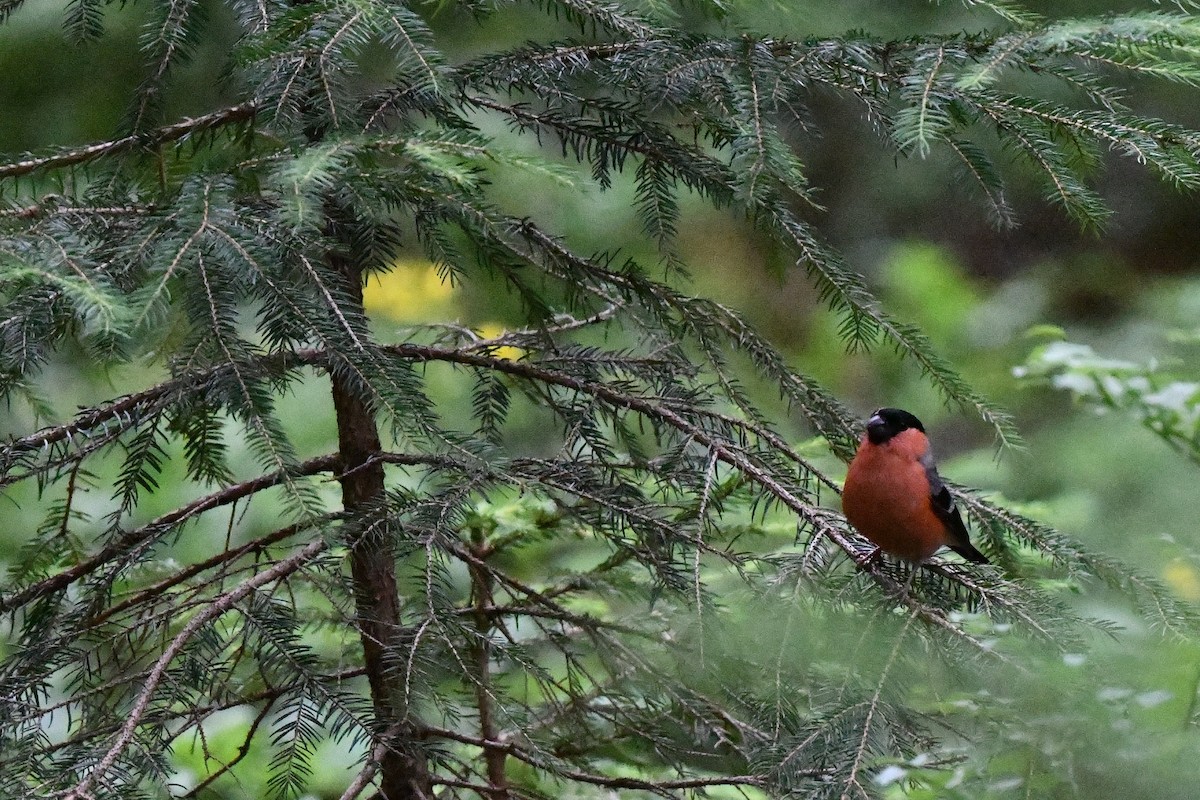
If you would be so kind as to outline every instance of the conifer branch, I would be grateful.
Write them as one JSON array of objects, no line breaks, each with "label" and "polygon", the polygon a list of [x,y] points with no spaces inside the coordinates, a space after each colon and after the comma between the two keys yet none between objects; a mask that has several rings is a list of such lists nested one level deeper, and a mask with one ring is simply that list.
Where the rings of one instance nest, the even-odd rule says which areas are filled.
[{"label": "conifer branch", "polygon": [[203,628],[231,609],[248,596],[267,584],[284,578],[299,569],[327,547],[324,539],[316,539],[293,555],[279,562],[272,567],[256,574],[235,588],[217,597],[186,624],[180,632],[174,636],[163,653],[155,662],[145,680],[135,703],[112,745],[91,771],[65,795],[64,800],[81,800],[90,796],[90,789],[97,781],[106,782],[108,773],[132,741],[137,728],[148,709],[158,687],[171,663],[191,638]]},{"label": "conifer branch", "polygon": [[[183,709],[156,709],[143,716],[142,726],[171,726],[176,738],[183,736],[186,732],[212,714],[258,703],[274,703],[287,694],[294,692],[295,686],[271,686],[254,692],[237,695],[229,699]],[[114,723],[107,726],[80,731],[73,736],[47,746],[45,752],[50,755],[65,749],[79,746],[93,739],[110,736],[118,731],[123,723]],[[135,674],[127,674],[92,689],[89,694],[99,694],[123,684],[133,685],[143,681],[148,674],[148,669]],[[34,718],[52,714],[59,709],[78,704],[87,699],[88,694],[83,694],[39,709],[18,721],[25,722]],[[334,674],[314,676],[318,682],[336,684],[365,675],[365,670],[359,667],[342,670]]]},{"label": "conifer branch", "polygon": [[[1047,184],[1050,200],[1088,226],[1108,212],[1089,174],[1109,152],[1138,161],[1176,187],[1200,187],[1200,133],[1134,113],[1105,69],[1199,86],[1200,24],[1190,12],[1127,12],[1095,20],[1045,20],[1006,0],[967,0],[1013,30],[922,34],[891,42],[863,33],[792,40],[754,32],[728,3],[700,24],[658,0],[530,0],[526,5],[577,33],[470,54],[404,4],[230,1],[225,90],[241,96],[225,109],[144,131],[192,50],[211,44],[195,0],[163,0],[144,29],[128,127],[104,141],[11,157],[0,217],[0,398],[27,403],[38,419],[56,419],[53,377],[79,352],[100,368],[150,361],[174,377],[0,444],[0,486],[45,518],[10,563],[0,692],[14,712],[3,717],[0,794],[70,797],[164,792],[187,731],[207,765],[190,797],[239,777],[262,745],[269,751],[268,788],[280,797],[307,793],[320,741],[330,736],[368,753],[343,796],[417,800],[458,793],[496,800],[539,797],[536,785],[685,797],[708,792],[871,797],[892,791],[869,780],[876,763],[904,764],[910,776],[951,763],[954,749],[930,736],[946,716],[905,696],[899,671],[960,660],[1010,676],[1031,668],[1025,648],[991,647],[1002,626],[1033,642],[1075,647],[1089,628],[1052,591],[1021,578],[1031,550],[1051,577],[1102,581],[1131,598],[1150,625],[1190,636],[1200,620],[1162,585],[1014,512],[954,490],[996,569],[937,560],[920,569],[866,558],[870,548],[823,499],[839,486],[769,419],[778,405],[808,424],[843,461],[855,451],[859,423],[838,398],[759,334],[735,308],[691,293],[680,243],[696,201],[733,213],[805,276],[848,349],[891,347],[947,400],[990,422],[1002,441],[1016,441],[1010,420],[966,383],[920,330],[891,316],[859,269],[829,246],[803,145],[823,128],[821,93],[851,100],[893,153],[948,154],[999,222],[1010,217],[1004,188],[1014,167],[992,153],[1016,152]],[[416,255],[420,245],[445,279],[512,293],[511,330],[492,336],[449,323],[407,327],[387,346],[363,305],[364,276]],[[504,189],[512,175],[575,192],[589,170],[594,187],[628,192],[639,243],[585,256],[570,243],[576,231]],[[815,637],[800,658],[739,647],[730,585],[848,636],[848,654]],[[290,387],[313,372],[331,385],[338,451],[302,462],[296,421],[282,419]],[[150,492],[167,498],[183,469],[207,494],[137,526]],[[224,539],[175,552],[170,539],[218,508],[230,513]],[[72,0],[65,27],[77,42],[104,36],[103,2]],[[295,519],[259,530],[238,501],[272,500],[282,486]],[[218,744],[211,714],[244,705],[254,720]],[[976,693],[977,712],[953,738],[973,741],[1001,706]],[[261,466],[258,477],[234,479],[242,442],[228,442],[232,422]],[[339,481],[342,509],[327,512],[315,475]],[[559,145],[541,158],[510,142],[521,133]],[[1025,740],[1027,720],[1014,719],[1006,741]],[[362,665],[335,672],[349,645]],[[488,2],[461,0],[460,11],[491,11]],[[1,22],[21,0],[0,0]],[[966,769],[963,792],[984,785]]]},{"label": "conifer branch", "polygon": [[90,623],[94,625],[102,624],[118,614],[161,596],[168,590],[194,577],[215,567],[235,561],[245,555],[262,552],[266,548],[298,534],[308,526],[304,524],[293,524],[278,529],[235,548],[224,550],[209,558],[191,565],[119,602],[108,607],[90,619]]},{"label": "conifer branch", "polygon": [[[196,500],[163,515],[143,526],[123,533],[91,556],[62,571],[0,599],[0,613],[9,612],[54,592],[59,591],[123,555],[135,547],[142,547],[166,534],[188,520],[211,509],[230,504],[238,500],[282,483],[288,477],[280,473],[273,473],[234,485]],[[321,456],[299,464],[295,470],[295,475],[309,475],[331,470],[338,462],[335,456]]]},{"label": "conifer branch", "polygon": [[198,117],[187,119],[139,134],[134,134],[109,141],[96,143],[82,147],[66,149],[51,155],[32,158],[0,165],[0,179],[25,175],[40,171],[73,166],[138,148],[152,148],[162,144],[180,140],[195,134],[218,128],[228,124],[242,123],[253,119],[258,110],[257,106],[251,103],[243,103]]},{"label": "conifer branch", "polygon": [[[0,449],[0,463],[4,468],[0,473],[0,487],[25,478],[28,474],[14,475],[10,471],[20,455],[45,449],[64,441],[73,441],[76,435],[86,433],[99,426],[104,426],[106,439],[111,441],[126,430],[140,423],[142,413],[155,407],[155,403],[168,394],[182,390],[192,383],[190,379],[173,379],[134,394],[128,395],[105,405],[95,407],[81,412],[69,423],[44,429],[4,444]],[[109,422],[115,420],[116,427],[109,430]]]},{"label": "conifer branch", "polygon": [[797,496],[776,478],[743,453],[698,427],[676,412],[640,397],[620,392],[607,385],[594,383],[540,368],[531,364],[421,345],[403,344],[385,348],[398,355],[419,360],[438,360],[482,367],[545,383],[559,385],[597,398],[617,408],[629,409],[645,416],[659,420],[684,433],[699,446],[709,449],[716,458],[740,471],[785,505],[816,532],[834,542],[863,570],[927,622],[950,633],[952,637],[968,643],[980,652],[1005,660],[1003,656],[952,622],[941,612],[904,593],[901,586],[887,578],[873,565],[861,557],[868,548],[853,539],[836,521],[841,516],[813,506]]}]

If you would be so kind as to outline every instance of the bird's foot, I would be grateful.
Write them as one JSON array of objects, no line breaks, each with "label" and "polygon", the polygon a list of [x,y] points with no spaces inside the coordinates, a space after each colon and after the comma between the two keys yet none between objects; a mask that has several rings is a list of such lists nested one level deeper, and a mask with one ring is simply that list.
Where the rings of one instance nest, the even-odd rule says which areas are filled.
[{"label": "bird's foot", "polygon": [[901,589],[903,598],[907,600],[911,597],[911,590],[916,577],[920,570],[924,568],[924,563],[913,563],[910,568],[910,572]]},{"label": "bird's foot", "polygon": [[882,550],[879,546],[875,546],[870,552],[860,558],[855,559],[859,567],[864,568],[877,568],[882,564],[883,556]]}]

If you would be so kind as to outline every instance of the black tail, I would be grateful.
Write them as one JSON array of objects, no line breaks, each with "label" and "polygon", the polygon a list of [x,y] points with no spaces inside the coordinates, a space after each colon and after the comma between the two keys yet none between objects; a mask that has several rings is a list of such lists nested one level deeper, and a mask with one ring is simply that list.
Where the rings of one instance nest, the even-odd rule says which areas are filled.
[{"label": "black tail", "polygon": [[950,545],[950,549],[960,554],[971,562],[985,564],[990,563],[989,559],[970,543],[967,542],[963,544]]}]

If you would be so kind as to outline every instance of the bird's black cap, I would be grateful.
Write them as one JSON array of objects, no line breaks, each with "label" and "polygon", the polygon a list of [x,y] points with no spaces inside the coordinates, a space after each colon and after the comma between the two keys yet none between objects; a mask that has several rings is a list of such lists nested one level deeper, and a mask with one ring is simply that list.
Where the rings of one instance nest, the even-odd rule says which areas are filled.
[{"label": "bird's black cap", "polygon": [[874,444],[882,444],[903,431],[909,429],[914,429],[924,432],[924,428],[919,419],[909,412],[895,408],[880,408],[874,412],[867,422],[867,432],[869,440]]}]

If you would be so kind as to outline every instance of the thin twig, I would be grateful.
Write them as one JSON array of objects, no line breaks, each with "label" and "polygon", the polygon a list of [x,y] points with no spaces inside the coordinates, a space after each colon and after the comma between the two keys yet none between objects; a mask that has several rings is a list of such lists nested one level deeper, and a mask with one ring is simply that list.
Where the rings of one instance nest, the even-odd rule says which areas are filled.
[{"label": "thin twig", "polygon": [[232,549],[227,549],[205,560],[189,566],[128,598],[104,610],[91,619],[89,624],[93,626],[102,623],[118,613],[154,597],[200,573],[212,568],[232,561],[248,553],[261,551],[267,547],[292,536],[309,527],[311,523],[297,523],[284,527]]},{"label": "thin twig", "polygon": [[180,507],[143,526],[125,533],[110,542],[94,555],[65,570],[31,585],[0,600],[0,614],[12,610],[51,593],[62,589],[89,574],[133,546],[142,545],[164,534],[192,517],[279,484],[290,478],[332,470],[338,462],[337,456],[325,455],[300,463],[290,473],[276,472],[233,485]]},{"label": "thin twig", "polygon": [[229,592],[216,598],[189,622],[171,641],[150,671],[134,705],[110,748],[92,770],[65,796],[64,800],[86,800],[91,797],[89,790],[97,780],[105,780],[108,772],[134,737],[135,732],[170,664],[191,638],[207,625],[228,611],[236,604],[263,586],[286,576],[299,569],[328,546],[324,539],[317,539],[290,557],[281,561],[268,570],[255,575]]},{"label": "thin twig", "polygon": [[180,796],[180,800],[186,800],[197,795],[233,768],[249,754],[254,737],[259,727],[269,713],[273,705],[275,698],[270,698],[263,706],[256,715],[243,739],[242,743],[234,757],[227,762],[186,793]]}]

